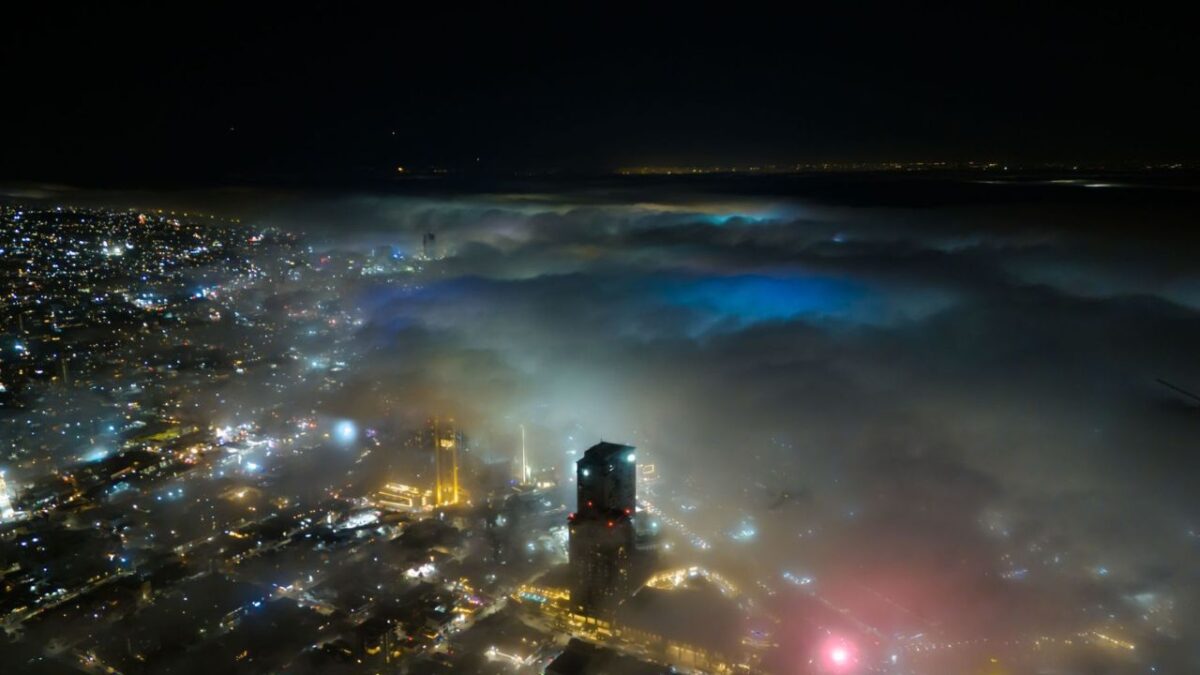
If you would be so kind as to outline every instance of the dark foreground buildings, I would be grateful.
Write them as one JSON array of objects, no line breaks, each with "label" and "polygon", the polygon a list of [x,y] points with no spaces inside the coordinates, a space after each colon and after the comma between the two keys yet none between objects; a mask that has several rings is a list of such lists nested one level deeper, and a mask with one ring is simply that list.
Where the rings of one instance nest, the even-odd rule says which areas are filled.
[{"label": "dark foreground buildings", "polygon": [[636,460],[633,446],[602,442],[587,450],[582,459],[577,462],[577,511],[569,517],[569,548],[571,579],[571,605],[576,613],[593,616],[610,615],[631,590],[632,563],[635,541],[634,516],[636,509]]},{"label": "dark foreground buildings", "polygon": [[645,662],[609,649],[572,638],[561,655],[546,667],[544,675],[668,675],[676,671],[670,667]]}]

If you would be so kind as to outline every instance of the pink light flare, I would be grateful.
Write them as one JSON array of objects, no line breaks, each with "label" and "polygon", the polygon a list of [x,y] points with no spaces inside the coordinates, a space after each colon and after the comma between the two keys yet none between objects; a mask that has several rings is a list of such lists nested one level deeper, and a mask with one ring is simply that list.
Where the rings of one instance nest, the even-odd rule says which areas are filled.
[{"label": "pink light flare", "polygon": [[822,645],[820,651],[822,664],[824,671],[832,673],[851,673],[855,671],[859,663],[859,656],[857,648],[854,643],[842,637],[830,636]]}]

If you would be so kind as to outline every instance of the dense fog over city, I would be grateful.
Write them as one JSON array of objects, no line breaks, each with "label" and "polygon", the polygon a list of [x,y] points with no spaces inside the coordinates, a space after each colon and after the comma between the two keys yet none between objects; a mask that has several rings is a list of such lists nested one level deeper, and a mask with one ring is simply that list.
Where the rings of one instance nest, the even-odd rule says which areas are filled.
[{"label": "dense fog over city", "polygon": [[[383,255],[393,261],[426,260],[400,284],[391,276],[347,275],[336,285],[339,309],[357,317],[348,337],[343,383],[333,395],[312,386],[274,387],[261,370],[182,399],[183,407],[218,427],[251,421],[251,409],[310,410],[315,420],[350,420],[360,428],[418,428],[428,416],[453,415],[481,459],[509,461],[526,433],[529,463],[563,479],[562,501],[573,507],[571,468],[582,450],[602,439],[632,445],[657,468],[656,499],[682,507],[693,526],[670,559],[705,566],[735,578],[813,586],[822,599],[884,634],[937,634],[945,643],[980,645],[1019,664],[1016,646],[1037,636],[1059,641],[1118,621],[1140,635],[1146,661],[1179,673],[1196,665],[1197,581],[1193,559],[1200,539],[1195,482],[1200,415],[1184,391],[1200,390],[1200,273],[1184,259],[1196,235],[1177,228],[1195,218],[1200,192],[1145,176],[1072,179],[878,176],[847,179],[763,178],[726,181],[659,179],[521,182],[487,193],[456,185],[341,194],[251,190],[178,193],[108,193],[25,187],[8,191],[23,198],[142,209],[167,204],[241,216],[244,231],[275,227],[298,236],[318,269]],[[354,471],[348,449],[333,444],[298,461],[278,484],[298,494],[336,488],[335,467]],[[268,284],[255,296],[263,307],[295,305],[309,291],[303,281],[284,290]],[[244,340],[241,329],[220,324],[205,340]],[[263,340],[321,346],[286,331]],[[1134,244],[1121,236],[1130,230],[1149,234]],[[1068,656],[1058,661],[1086,666],[1090,657]]]},{"label": "dense fog over city", "polygon": [[799,3],[783,6],[342,4],[19,3],[6,12],[0,166],[0,673],[107,675],[277,674],[394,675],[1165,675],[1200,673],[1200,567],[1200,80],[1192,17],[1153,5]]},{"label": "dense fog over city", "polygon": [[[806,566],[828,582],[870,586],[929,623],[955,632],[1006,635],[1041,625],[1052,631],[1078,620],[1079,606],[1125,607],[1142,592],[1174,596],[1180,635],[1195,626],[1195,446],[1200,423],[1194,407],[1155,381],[1199,384],[1200,274],[1176,259],[1193,235],[1131,245],[1112,234],[1167,219],[1142,201],[1151,188],[1073,184],[1035,187],[1016,184],[950,186],[954,204],[880,205],[870,183],[844,200],[676,191],[669,200],[631,188],[574,194],[490,195],[435,200],[412,198],[346,199],[336,209],[358,220],[346,236],[403,245],[432,230],[446,249],[445,269],[413,291],[362,288],[372,366],[363,381],[386,386],[399,403],[382,407],[371,387],[352,387],[344,411],[419,411],[431,399],[458,408],[473,427],[502,445],[518,419],[537,425],[535,452],[541,461],[602,438],[630,443],[655,454],[669,480],[692,482],[733,521],[738,511],[759,522],[762,538],[728,555],[783,569]],[[339,248],[342,229],[324,231],[309,227]]]},{"label": "dense fog over city", "polygon": [[[1104,195],[1089,201],[1081,185],[1047,189],[1043,199],[1075,200],[1071,221],[1058,228],[1051,220],[1065,209],[1009,202],[1001,184],[996,204],[914,208],[860,207],[765,198],[684,197],[667,205],[623,202],[573,204],[568,200],[390,205],[403,227],[432,227],[455,245],[449,276],[414,294],[380,298],[372,314],[381,340],[394,330],[399,380],[421,366],[405,363],[404,352],[429,350],[450,364],[430,382],[448,400],[460,399],[491,425],[508,418],[537,419],[560,439],[575,424],[586,438],[615,437],[660,452],[670,473],[703,483],[706,491],[764,521],[763,559],[814,565],[828,578],[848,577],[881,590],[928,621],[998,631],[1071,621],[1081,603],[1121,604],[1137,593],[1177,593],[1180,627],[1193,623],[1195,573],[1186,562],[1194,553],[1196,414],[1154,380],[1200,381],[1192,353],[1200,334],[1200,275],[1172,264],[1177,240],[1132,251],[1107,237],[1113,229],[1138,227],[1150,214],[1132,199],[1109,211]],[[770,512],[763,494],[783,489],[798,501]],[[799,538],[807,518],[836,531],[828,537]]]}]

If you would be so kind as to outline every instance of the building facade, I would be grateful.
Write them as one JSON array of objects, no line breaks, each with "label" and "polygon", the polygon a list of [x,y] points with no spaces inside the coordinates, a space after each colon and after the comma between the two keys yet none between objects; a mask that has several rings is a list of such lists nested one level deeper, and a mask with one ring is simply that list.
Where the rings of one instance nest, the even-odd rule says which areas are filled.
[{"label": "building facade", "polygon": [[434,417],[427,421],[424,437],[426,447],[433,453],[435,478],[434,493],[434,502],[436,506],[447,506],[459,503],[461,494],[459,479],[459,450],[464,440],[453,418],[442,418]]},{"label": "building facade", "polygon": [[608,616],[631,591],[632,563],[635,536],[634,521],[636,510],[636,455],[633,446],[602,442],[590,448],[576,464],[577,509],[568,520],[571,581],[571,606],[577,613],[595,616]]}]

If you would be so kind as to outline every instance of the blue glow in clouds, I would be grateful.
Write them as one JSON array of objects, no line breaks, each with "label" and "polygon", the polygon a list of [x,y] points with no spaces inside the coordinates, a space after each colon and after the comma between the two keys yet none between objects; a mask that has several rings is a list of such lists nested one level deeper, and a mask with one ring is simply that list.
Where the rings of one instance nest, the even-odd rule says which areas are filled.
[{"label": "blue glow in clouds", "polygon": [[339,443],[348,444],[353,442],[357,439],[358,433],[357,427],[352,421],[346,420],[342,420],[337,423],[334,428],[334,434],[335,438]]},{"label": "blue glow in clouds", "polygon": [[768,225],[794,216],[786,210],[778,210],[774,209],[757,213],[732,212],[728,213],[711,213],[697,217],[699,221],[712,226],[725,228],[751,227],[761,225]]},{"label": "blue glow in clouds", "polygon": [[865,296],[866,290],[857,284],[839,279],[824,277],[772,277],[751,275],[709,277],[686,281],[670,281],[664,290],[664,299],[670,304],[682,306],[709,314],[717,321],[730,320],[742,325],[775,320],[784,320],[802,316],[815,317],[845,315]]}]

